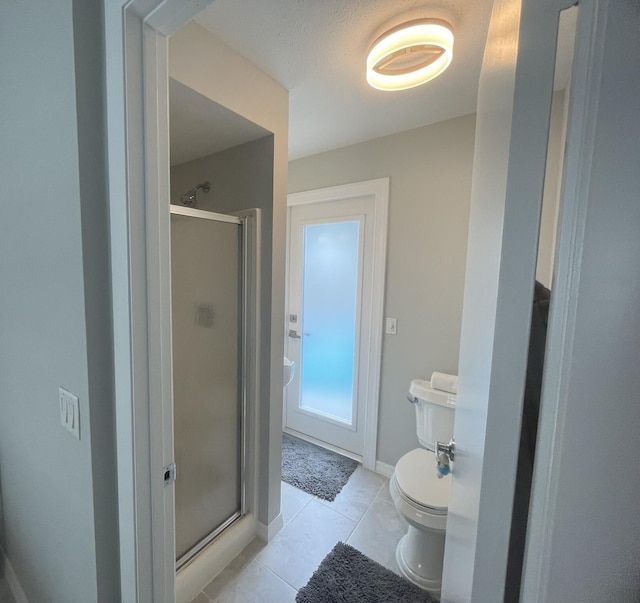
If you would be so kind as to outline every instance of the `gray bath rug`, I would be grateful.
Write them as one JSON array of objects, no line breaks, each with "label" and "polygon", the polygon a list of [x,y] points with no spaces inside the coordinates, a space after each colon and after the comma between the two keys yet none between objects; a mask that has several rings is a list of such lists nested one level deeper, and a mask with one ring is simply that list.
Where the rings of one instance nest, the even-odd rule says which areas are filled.
[{"label": "gray bath rug", "polygon": [[324,559],[309,581],[297,594],[295,603],[438,603],[436,599],[415,585],[369,558],[349,545],[339,542]]},{"label": "gray bath rug", "polygon": [[282,480],[289,484],[328,501],[334,500],[358,465],[357,461],[283,433],[282,458]]}]

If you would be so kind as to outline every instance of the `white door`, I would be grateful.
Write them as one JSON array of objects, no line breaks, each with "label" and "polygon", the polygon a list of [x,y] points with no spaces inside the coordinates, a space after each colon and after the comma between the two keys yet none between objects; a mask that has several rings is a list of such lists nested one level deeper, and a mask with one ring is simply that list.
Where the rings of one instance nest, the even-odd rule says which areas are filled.
[{"label": "white door", "polygon": [[379,281],[380,261],[376,238],[381,232],[386,239],[386,231],[379,228],[381,216],[376,215],[376,195],[362,194],[336,200],[332,194],[324,200],[291,206],[289,218],[289,253],[288,276],[287,355],[296,365],[294,381],[286,388],[285,430],[347,452],[363,459],[367,428],[367,416],[377,411],[381,310],[383,289]]},{"label": "white door", "polygon": [[459,391],[454,431],[456,451],[448,518],[442,593],[443,602],[494,602],[503,600],[519,437],[542,195],[544,180],[559,12],[572,3],[555,0],[495,0],[479,85],[477,121],[459,371]]}]

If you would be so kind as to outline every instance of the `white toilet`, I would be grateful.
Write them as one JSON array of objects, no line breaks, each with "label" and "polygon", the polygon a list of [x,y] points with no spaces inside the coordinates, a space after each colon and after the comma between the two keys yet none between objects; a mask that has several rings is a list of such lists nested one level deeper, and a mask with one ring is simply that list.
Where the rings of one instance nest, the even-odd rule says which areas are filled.
[{"label": "white toilet", "polygon": [[396,559],[400,570],[407,579],[436,596],[440,594],[450,482],[450,476],[437,479],[435,450],[436,442],[448,443],[452,437],[456,395],[433,389],[429,380],[412,380],[409,399],[415,404],[418,440],[424,448],[417,448],[404,455],[397,463],[390,483],[390,492],[396,508],[409,524],[408,531],[398,544],[396,552]]}]

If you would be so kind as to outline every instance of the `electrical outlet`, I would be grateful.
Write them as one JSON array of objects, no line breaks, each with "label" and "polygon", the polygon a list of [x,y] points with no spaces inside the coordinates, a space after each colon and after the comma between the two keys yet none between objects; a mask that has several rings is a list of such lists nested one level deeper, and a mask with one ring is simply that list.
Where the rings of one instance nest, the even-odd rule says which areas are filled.
[{"label": "electrical outlet", "polygon": [[397,318],[386,318],[386,325],[385,330],[386,334],[395,335],[397,334]]},{"label": "electrical outlet", "polygon": [[80,438],[80,427],[79,404],[78,397],[61,387],[59,389],[59,408],[61,425],[67,429],[71,433],[79,440]]}]

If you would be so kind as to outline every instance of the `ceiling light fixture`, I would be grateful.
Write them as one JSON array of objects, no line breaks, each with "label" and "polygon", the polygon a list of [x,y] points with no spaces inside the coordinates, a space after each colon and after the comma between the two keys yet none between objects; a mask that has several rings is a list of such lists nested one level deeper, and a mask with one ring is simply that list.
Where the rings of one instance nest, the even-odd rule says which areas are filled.
[{"label": "ceiling light fixture", "polygon": [[386,32],[373,44],[367,59],[367,82],[373,87],[380,90],[402,90],[412,88],[431,80],[441,74],[451,64],[454,38],[450,25],[443,21],[422,19],[407,22]]}]

